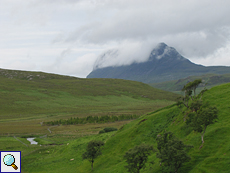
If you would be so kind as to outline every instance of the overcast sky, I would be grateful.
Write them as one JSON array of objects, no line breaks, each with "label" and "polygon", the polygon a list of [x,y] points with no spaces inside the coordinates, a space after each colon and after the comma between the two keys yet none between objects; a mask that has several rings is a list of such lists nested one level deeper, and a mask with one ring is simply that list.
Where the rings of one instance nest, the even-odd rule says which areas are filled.
[{"label": "overcast sky", "polygon": [[139,62],[146,61],[152,49],[160,42],[164,42],[168,45],[175,48],[185,57],[196,63],[204,65],[223,65],[230,66],[230,0],[112,0],[0,0],[0,68],[39,71],[68,75],[79,77],[86,77],[92,70],[95,62],[100,55],[109,50],[119,49],[119,56],[113,57],[107,60],[110,65],[115,65],[128,64],[134,61]]}]

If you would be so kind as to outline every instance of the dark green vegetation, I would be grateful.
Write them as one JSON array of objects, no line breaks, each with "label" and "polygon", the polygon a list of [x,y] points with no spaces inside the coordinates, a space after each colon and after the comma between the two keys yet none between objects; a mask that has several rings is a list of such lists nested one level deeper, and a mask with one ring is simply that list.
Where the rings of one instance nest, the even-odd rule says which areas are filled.
[{"label": "dark green vegetation", "polygon": [[121,114],[123,115],[114,116],[116,115],[107,116],[109,115],[99,116],[89,116],[81,118],[72,118],[65,120],[60,119],[60,120],[53,121],[43,122],[43,125],[70,125],[79,124],[96,123],[105,123],[119,121],[130,120],[135,119],[139,117],[138,115],[127,115]]},{"label": "dark green vegetation", "polygon": [[216,107],[212,106],[210,106],[202,105],[197,112],[193,113],[189,113],[188,116],[188,120],[185,122],[196,132],[202,133],[201,134],[202,143],[204,143],[204,135],[206,130],[208,126],[215,123],[218,118],[218,111]]},{"label": "dark green vegetation", "polygon": [[[87,160],[83,161],[81,156],[85,151],[87,144],[93,140],[102,140],[105,144],[102,151],[102,155],[98,156],[94,163],[94,173],[122,173],[126,172],[125,166],[127,165],[123,157],[126,152],[137,145],[144,143],[147,145],[152,145],[156,150],[157,146],[156,135],[163,134],[164,130],[173,132],[178,139],[182,141],[186,145],[193,145],[194,147],[187,154],[191,157],[190,161],[183,164],[177,173],[208,173],[213,172],[224,173],[228,173],[230,169],[230,119],[229,115],[230,109],[230,84],[226,84],[214,87],[204,93],[202,100],[219,109],[217,122],[208,126],[205,133],[205,142],[202,148],[199,148],[202,143],[200,133],[194,131],[185,124],[184,115],[176,105],[172,105],[147,114],[121,127],[116,131],[88,136],[80,137],[76,134],[56,135],[49,135],[44,138],[40,138],[41,143],[50,142],[60,143],[64,145],[46,145],[40,146],[30,145],[27,147],[12,137],[0,137],[0,148],[3,150],[22,150],[22,168],[23,172],[46,172],[55,173],[68,171],[69,173],[74,172],[84,173],[91,172],[91,168]],[[147,162],[145,169],[141,169],[142,173],[161,172],[160,160],[156,156],[156,154],[151,154]],[[17,138],[27,144],[29,143],[23,138]],[[156,162],[152,165],[152,161]],[[80,127],[75,126],[75,129]]]},{"label": "dark green vegetation", "polygon": [[[202,83],[202,80],[201,79],[197,79],[193,81],[188,83],[183,87],[182,91],[186,91],[186,92],[189,96],[192,95],[187,93],[192,93],[192,91],[195,99],[196,97],[196,90],[198,86]],[[193,100],[193,96],[191,96],[192,101]]]},{"label": "dark green vegetation", "polygon": [[[41,125],[44,122],[56,121],[62,119],[63,121],[71,118],[82,118],[90,116],[105,116],[136,115],[140,115],[174,103],[176,95],[168,92],[153,88],[145,84],[138,82],[115,79],[85,79],[38,72],[29,72],[9,70],[0,70],[0,134],[12,136],[12,135],[31,134],[39,134],[43,135],[49,133],[47,126]],[[103,126],[98,127],[96,124],[84,126],[88,129],[84,131],[83,126],[59,126],[50,128],[53,133],[65,133],[79,135],[79,131],[83,131],[83,133],[97,133]],[[116,126],[122,125],[127,122],[117,122]]]},{"label": "dark green vegetation", "polygon": [[[174,47],[170,47],[163,43],[160,43],[157,47],[153,49],[149,56],[148,60],[146,62],[138,63],[133,63],[129,65],[119,66],[100,68],[100,64],[95,64],[94,70],[86,78],[114,78],[131,80],[144,82],[145,83],[156,83],[168,81],[177,80],[191,76],[198,76],[211,73],[214,74],[225,74],[230,73],[230,67],[220,66],[208,66],[208,67],[200,65],[193,63],[178,53]],[[106,55],[102,55],[101,60],[105,56],[113,58],[114,54],[110,55],[109,53]],[[101,62],[99,59],[97,62]]]},{"label": "dark green vegetation", "polygon": [[157,140],[157,148],[159,151],[157,154],[157,158],[161,159],[160,160],[160,164],[162,168],[162,172],[173,173],[177,173],[184,163],[188,162],[192,159],[187,155],[187,151],[185,150],[188,150],[194,146],[186,145],[182,142],[183,141],[178,140],[172,132],[166,132],[163,134],[158,136],[156,140]]},{"label": "dark green vegetation", "polygon": [[125,153],[124,158],[126,161],[128,165],[126,166],[125,166],[128,170],[128,172],[133,173],[139,173],[142,168],[144,168],[146,163],[148,159],[148,156],[151,155],[152,151],[153,151],[153,147],[151,145],[141,144],[140,144],[131,149]]},{"label": "dark green vegetation", "polygon": [[115,131],[119,130],[118,129],[113,127],[107,127],[102,130],[98,132],[100,133],[98,134],[105,133]]},{"label": "dark green vegetation", "polygon": [[102,146],[104,146],[104,142],[102,141],[93,140],[91,141],[87,144],[86,150],[87,151],[83,153],[82,156],[83,160],[86,159],[91,163],[91,168],[93,171],[93,164],[96,158],[102,154],[101,149]]},{"label": "dark green vegetation", "polygon": [[230,74],[204,74],[206,75],[196,76],[189,76],[189,77],[177,80],[170,81],[159,83],[154,83],[148,84],[151,86],[155,88],[162,89],[162,90],[174,92],[179,94],[183,93],[181,91],[184,85],[185,85],[189,82],[193,81],[197,79],[202,79],[202,84],[199,85],[198,90],[197,88],[198,93],[205,87],[208,89],[212,88],[211,87],[230,82]]},{"label": "dark green vegetation", "polygon": [[208,90],[206,89],[202,90],[198,96],[196,96],[196,89],[201,82],[201,79],[197,79],[193,81],[188,83],[183,87],[182,91],[184,91],[184,96],[182,97],[182,101],[178,100],[177,105],[181,110],[183,104],[184,105],[186,110],[181,113],[185,113],[184,120],[188,126],[192,128],[195,132],[197,132],[201,133],[202,144],[201,147],[203,147],[204,139],[204,135],[206,130],[208,126],[215,123],[218,118],[218,110],[215,106],[211,105],[207,102],[203,102],[202,98],[204,93]]}]

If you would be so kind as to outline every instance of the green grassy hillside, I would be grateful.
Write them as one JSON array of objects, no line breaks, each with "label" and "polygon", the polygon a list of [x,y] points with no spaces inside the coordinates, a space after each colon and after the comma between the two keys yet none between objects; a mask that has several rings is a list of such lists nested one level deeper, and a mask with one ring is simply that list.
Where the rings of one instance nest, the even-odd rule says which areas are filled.
[{"label": "green grassy hillside", "polygon": [[[145,84],[138,82],[115,79],[84,79],[73,77],[37,72],[32,72],[9,70],[1,70],[0,71],[0,134],[5,135],[26,134],[30,133],[37,134],[45,134],[48,132],[46,126],[40,126],[42,122],[57,120],[62,119],[67,119],[71,117],[85,117],[90,115],[95,116],[108,115],[135,114],[140,115],[147,112],[172,104],[177,96],[172,93],[153,88]],[[63,127],[54,128],[58,133],[62,133]],[[72,131],[73,128],[70,130],[66,127],[66,131]]]},{"label": "green grassy hillside", "polygon": [[[84,173],[91,172],[90,163],[86,160],[82,161],[81,156],[85,149],[88,142],[93,139],[103,140],[105,144],[102,155],[94,162],[94,173],[121,173],[128,172],[124,169],[125,163],[123,156],[127,150],[141,143],[152,144],[156,148],[156,136],[163,131],[171,131],[186,144],[192,145],[195,147],[190,150],[189,154],[192,158],[190,162],[184,165],[180,171],[182,173],[208,173],[212,172],[225,173],[229,172],[230,166],[230,114],[229,116],[230,108],[229,104],[230,102],[230,84],[224,84],[212,88],[204,94],[203,99],[204,100],[217,107],[219,111],[219,119],[215,124],[208,126],[204,138],[205,142],[203,148],[199,149],[201,142],[200,134],[193,131],[186,127],[180,109],[173,105],[163,108],[151,113],[149,113],[123,126],[116,132],[87,136],[75,139],[70,137],[63,140],[63,135],[58,138],[50,136],[46,138],[39,141],[62,141],[64,145],[48,146],[31,146],[27,147],[14,139],[5,137],[0,138],[2,142],[10,140],[15,144],[10,148],[5,146],[6,149],[18,149],[22,150],[22,166],[23,172],[70,172],[68,173],[75,172]],[[147,164],[146,169],[141,171],[146,173],[155,172],[160,172],[159,160],[156,157],[154,153],[149,159],[149,161],[154,161],[155,165]]]},{"label": "green grassy hillside", "polygon": [[160,83],[154,83],[150,84],[150,86],[167,91],[169,91],[177,93],[181,93],[181,90],[185,84],[186,85],[189,82],[193,81],[196,79],[202,79],[202,84],[200,85],[199,86],[198,90],[200,91],[201,90],[205,87],[209,89],[214,86],[216,86],[225,83],[229,83],[230,81],[230,74],[204,74],[206,75],[196,76],[192,76],[185,78],[177,80],[164,82]]}]

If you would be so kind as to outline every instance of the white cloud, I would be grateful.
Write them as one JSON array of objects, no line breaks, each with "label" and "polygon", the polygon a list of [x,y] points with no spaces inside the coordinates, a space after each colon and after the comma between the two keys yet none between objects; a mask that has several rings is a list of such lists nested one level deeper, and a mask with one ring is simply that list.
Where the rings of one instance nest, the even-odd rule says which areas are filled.
[{"label": "white cloud", "polygon": [[94,53],[89,53],[82,56],[80,56],[75,59],[61,60],[63,61],[58,60],[57,59],[55,63],[52,63],[48,65],[44,65],[42,69],[43,71],[67,75],[76,76],[76,74],[78,74],[77,77],[83,77],[87,76],[90,71],[92,71],[93,67],[93,64],[97,57]]},{"label": "white cloud", "polygon": [[[230,30],[230,10],[229,12],[230,1],[226,0],[188,0],[186,1],[178,0],[103,0],[32,0],[28,1],[20,0],[0,0],[0,19],[1,23],[0,32],[0,57],[1,67],[8,68],[42,70],[49,72],[85,77],[92,69],[97,56],[110,49],[119,49],[119,55],[104,63],[104,65],[117,65],[143,61],[147,59],[148,55],[157,43],[162,42],[174,47],[184,56],[195,62],[206,64],[230,65],[230,60],[228,51]],[[216,57],[221,57],[217,62]],[[62,52],[66,50],[70,50],[65,53]]]},{"label": "white cloud", "polygon": [[218,49],[212,54],[209,55],[205,57],[201,57],[198,59],[194,59],[194,62],[208,66],[230,66],[229,62],[230,56],[230,44],[226,45],[228,46],[222,47]]},{"label": "white cloud", "polygon": [[155,44],[149,41],[145,42],[139,42],[131,40],[124,40],[119,46],[105,52],[98,57],[94,64],[94,69],[99,68],[111,66],[117,66],[128,65],[134,62],[137,63],[143,62],[147,60],[148,59],[150,54],[153,47],[155,47]]},{"label": "white cloud", "polygon": [[15,61],[13,62],[6,68],[14,70],[16,69],[19,70],[34,71],[35,68],[36,70],[36,64],[31,62],[23,61],[25,62],[21,61]]}]

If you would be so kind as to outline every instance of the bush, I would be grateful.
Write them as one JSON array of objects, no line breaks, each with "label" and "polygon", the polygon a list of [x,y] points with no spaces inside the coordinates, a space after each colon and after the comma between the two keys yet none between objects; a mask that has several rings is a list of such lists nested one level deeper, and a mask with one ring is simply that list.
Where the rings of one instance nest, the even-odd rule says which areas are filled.
[{"label": "bush", "polygon": [[104,130],[99,131],[99,134],[105,133],[113,131],[117,131],[119,129],[112,127],[107,127],[103,129]]},{"label": "bush", "polygon": [[99,134],[106,133],[104,132],[106,131],[103,130],[99,131]]},{"label": "bush", "polygon": [[171,132],[163,132],[165,133],[157,137],[157,147],[159,151],[156,156],[156,157],[160,159],[160,161],[162,164],[162,170],[167,170],[167,172],[173,172],[177,173],[178,171],[182,166],[185,162],[189,162],[191,160],[190,156],[187,155],[188,150],[194,147],[190,145],[185,145],[183,142],[176,138],[174,134]]},{"label": "bush", "polygon": [[140,169],[144,168],[146,163],[148,159],[148,156],[151,155],[152,152],[155,151],[152,146],[144,144],[143,144],[136,146],[125,153],[124,158],[125,158],[128,165],[124,167],[128,169],[128,172],[133,173],[139,173],[140,171]]},{"label": "bush", "polygon": [[105,128],[104,129],[105,132],[117,131],[119,129],[112,127],[107,127]]}]

